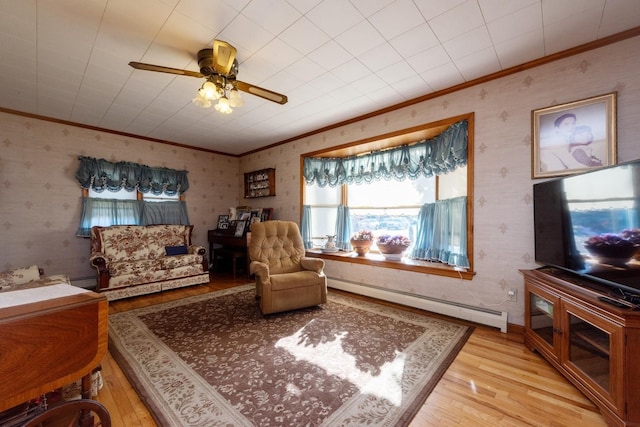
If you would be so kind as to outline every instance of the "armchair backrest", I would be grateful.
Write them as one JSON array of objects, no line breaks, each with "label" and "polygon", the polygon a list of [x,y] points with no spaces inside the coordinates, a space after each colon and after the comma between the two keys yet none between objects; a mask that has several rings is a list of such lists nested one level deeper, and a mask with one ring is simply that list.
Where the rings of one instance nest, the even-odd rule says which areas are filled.
[{"label": "armchair backrest", "polygon": [[277,274],[293,272],[302,270],[300,263],[301,259],[305,256],[305,247],[298,226],[295,222],[287,221],[268,221],[251,224],[251,237],[249,245],[249,256],[251,261],[261,261],[269,266],[270,274]]}]

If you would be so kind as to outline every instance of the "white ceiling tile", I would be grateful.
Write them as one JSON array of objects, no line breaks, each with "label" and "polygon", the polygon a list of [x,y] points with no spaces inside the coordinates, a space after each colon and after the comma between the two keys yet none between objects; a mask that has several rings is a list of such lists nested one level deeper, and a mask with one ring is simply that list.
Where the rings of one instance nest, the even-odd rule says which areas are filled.
[{"label": "white ceiling tile", "polygon": [[360,79],[352,83],[353,88],[354,87],[362,93],[367,94],[373,91],[382,89],[389,86],[388,84],[375,74],[372,74],[365,78]]},{"label": "white ceiling tile", "polygon": [[287,0],[293,7],[297,9],[300,13],[305,14],[310,10],[319,4],[322,0]]},{"label": "white ceiling tile", "polygon": [[390,84],[394,84],[396,81],[408,79],[416,76],[415,70],[407,63],[403,61],[400,61],[396,63],[377,71],[376,73],[381,79]]},{"label": "white ceiling tile", "polygon": [[428,70],[439,67],[452,61],[443,47],[439,45],[430,49],[429,49],[411,57],[407,58],[407,61],[418,74]]},{"label": "white ceiling tile", "polygon": [[460,59],[455,60],[455,65],[466,82],[495,72],[500,71],[501,67],[493,47],[488,47],[488,48],[475,52],[472,54]]},{"label": "white ceiling tile", "polygon": [[330,40],[328,35],[305,17],[302,17],[279,35],[279,38],[289,45],[296,49],[304,55],[308,54]]},{"label": "white ceiling tile", "polygon": [[488,23],[487,27],[493,43],[499,43],[507,41],[515,36],[531,32],[542,28],[542,14],[539,4],[535,4],[521,9],[508,16],[499,18]]},{"label": "white ceiling tile", "polygon": [[352,27],[335,38],[335,40],[351,54],[355,57],[367,51],[376,46],[382,44],[385,40],[380,34],[369,22],[365,20]]},{"label": "white ceiling tile", "polygon": [[402,61],[402,58],[389,43],[383,43],[358,56],[358,59],[367,67],[372,71],[376,72],[384,68]]},{"label": "white ceiling tile", "polygon": [[602,38],[634,27],[638,25],[638,19],[636,18],[640,16],[640,2],[636,0],[618,0],[614,1],[607,1],[605,6],[600,30],[598,33],[598,38]]},{"label": "white ceiling tile", "polygon": [[390,43],[402,57],[407,58],[429,49],[438,45],[439,41],[431,29],[428,24],[424,23],[390,40]]},{"label": "white ceiling tile", "polygon": [[240,63],[255,53],[273,39],[274,35],[270,33],[243,15],[239,14],[232,22],[231,21],[217,37],[231,44],[237,48],[237,58]]},{"label": "white ceiling tile", "polygon": [[313,23],[327,33],[330,37],[335,37],[362,21],[364,18],[360,13],[351,3],[340,0],[325,0],[308,12],[306,15]]},{"label": "white ceiling tile", "polygon": [[288,3],[284,1],[273,1],[253,0],[242,10],[242,14],[260,25],[272,34],[277,35],[293,24],[301,17],[301,13]]},{"label": "white ceiling tile", "polygon": [[425,23],[425,21],[414,3],[410,0],[397,0],[368,18],[369,20],[382,35],[387,39],[393,38],[417,26]]},{"label": "white ceiling tile", "polygon": [[487,23],[492,22],[498,19],[516,14],[519,10],[534,6],[541,12],[540,0],[478,0],[483,16]]},{"label": "white ceiling tile", "polygon": [[465,57],[477,51],[482,50],[492,45],[486,26],[480,26],[469,32],[443,43],[444,48],[450,57],[455,60],[455,59]]},{"label": "white ceiling tile", "polygon": [[542,0],[542,9],[544,26],[555,24],[558,24],[567,20],[572,20],[575,16],[591,10],[595,9],[594,13],[601,14],[604,9],[606,0],[565,0],[561,1],[553,0]]},{"label": "white ceiling tile", "polygon": [[545,42],[545,54],[549,54],[565,50],[571,47],[580,45],[597,39],[598,26],[600,21],[601,15],[597,9],[589,9],[576,14],[572,17],[568,18],[561,22],[556,21],[555,23],[544,26]]},{"label": "white ceiling tile", "polygon": [[[4,1],[0,10],[0,34],[7,34],[18,39],[36,41],[36,20],[37,12],[35,1]],[[4,50],[8,44],[2,44]]]},{"label": "white ceiling tile", "polygon": [[412,75],[414,76],[408,78],[396,81],[393,86],[396,91],[407,99],[413,99],[433,92],[433,89],[425,82],[421,76],[417,75]]},{"label": "white ceiling tile", "polygon": [[346,83],[350,83],[365,77],[369,75],[371,71],[357,59],[353,59],[333,69],[331,72],[339,78]]},{"label": "white ceiling tile", "polygon": [[494,45],[495,50],[502,68],[504,69],[524,63],[544,56],[544,37],[542,27],[532,32],[515,36],[508,40]]},{"label": "white ceiling tile", "polygon": [[363,16],[367,18],[384,8],[390,4],[394,3],[397,0],[351,0],[351,2],[359,11]]},{"label": "white ceiling tile", "polygon": [[295,78],[300,81],[306,82],[313,79],[327,71],[323,67],[318,64],[307,57],[304,57],[287,67],[284,71],[291,75]]},{"label": "white ceiling tile", "polygon": [[432,19],[464,3],[469,0],[445,0],[447,1],[439,0],[414,0],[415,4],[419,9],[424,17],[427,21]]},{"label": "white ceiling tile", "polygon": [[440,41],[445,42],[470,31],[471,30],[485,24],[479,7],[476,0],[469,0],[464,3],[428,21],[430,26]]},{"label": "white ceiling tile", "polygon": [[463,78],[453,63],[450,62],[426,71],[420,74],[424,81],[435,91],[441,90],[464,82]]},{"label": "white ceiling tile", "polygon": [[326,70],[330,70],[352,59],[354,57],[335,41],[331,40],[309,54],[308,57],[320,65]]},{"label": "white ceiling tile", "polygon": [[[235,9],[230,5],[220,0],[209,0],[205,1],[197,0],[180,0],[175,7],[175,13],[183,14],[200,25],[210,29],[214,35],[218,33],[223,29],[238,15],[239,11]],[[190,32],[185,31],[186,35]]]}]

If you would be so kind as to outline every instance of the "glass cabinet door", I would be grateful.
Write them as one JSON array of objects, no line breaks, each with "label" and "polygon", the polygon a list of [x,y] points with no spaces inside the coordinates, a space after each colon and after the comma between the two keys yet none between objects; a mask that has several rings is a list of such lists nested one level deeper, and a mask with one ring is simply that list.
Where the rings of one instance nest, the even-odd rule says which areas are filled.
[{"label": "glass cabinet door", "polygon": [[554,347],[554,330],[555,332],[554,314],[555,304],[552,298],[546,298],[541,296],[536,293],[530,292],[530,301],[529,320],[531,331],[532,331],[552,348]]},{"label": "glass cabinet door", "polygon": [[563,301],[563,330],[565,335],[562,351],[562,364],[592,390],[603,399],[609,401],[619,414],[624,413],[624,398],[623,394],[624,380],[624,330],[623,326],[567,301]]},{"label": "glass cabinet door", "polygon": [[610,356],[611,341],[609,333],[597,327],[577,316],[573,314],[569,314],[569,339],[567,359],[570,362],[598,385],[604,389],[607,393],[611,393],[610,386],[611,371]]}]

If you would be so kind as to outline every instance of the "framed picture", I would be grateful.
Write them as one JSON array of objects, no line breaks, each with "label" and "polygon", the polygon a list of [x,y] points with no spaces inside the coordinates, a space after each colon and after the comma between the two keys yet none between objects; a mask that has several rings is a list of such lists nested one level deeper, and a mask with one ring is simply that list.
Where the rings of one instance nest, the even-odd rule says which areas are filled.
[{"label": "framed picture", "polygon": [[236,223],[236,226],[234,236],[237,237],[242,237],[244,234],[246,225],[246,221],[242,220],[238,220]]},{"label": "framed picture", "polygon": [[261,220],[262,222],[271,220],[273,213],[273,208],[263,208],[262,211]]},{"label": "framed picture", "polygon": [[219,215],[218,217],[218,221],[217,228],[220,229],[228,229],[229,223],[229,215]]},{"label": "framed picture", "polygon": [[572,174],[593,168],[613,165],[617,162],[616,129],[616,93],[604,95],[532,111],[532,179]]}]

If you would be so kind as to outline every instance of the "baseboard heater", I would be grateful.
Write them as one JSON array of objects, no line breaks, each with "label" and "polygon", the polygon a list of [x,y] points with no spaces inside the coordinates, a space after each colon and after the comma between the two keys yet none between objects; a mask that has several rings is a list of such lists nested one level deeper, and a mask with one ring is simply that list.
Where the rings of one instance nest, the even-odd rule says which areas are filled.
[{"label": "baseboard heater", "polygon": [[507,333],[507,312],[503,312],[461,304],[453,302],[382,288],[371,285],[346,281],[328,277],[328,287],[404,305],[481,324],[497,328],[503,333]]}]

